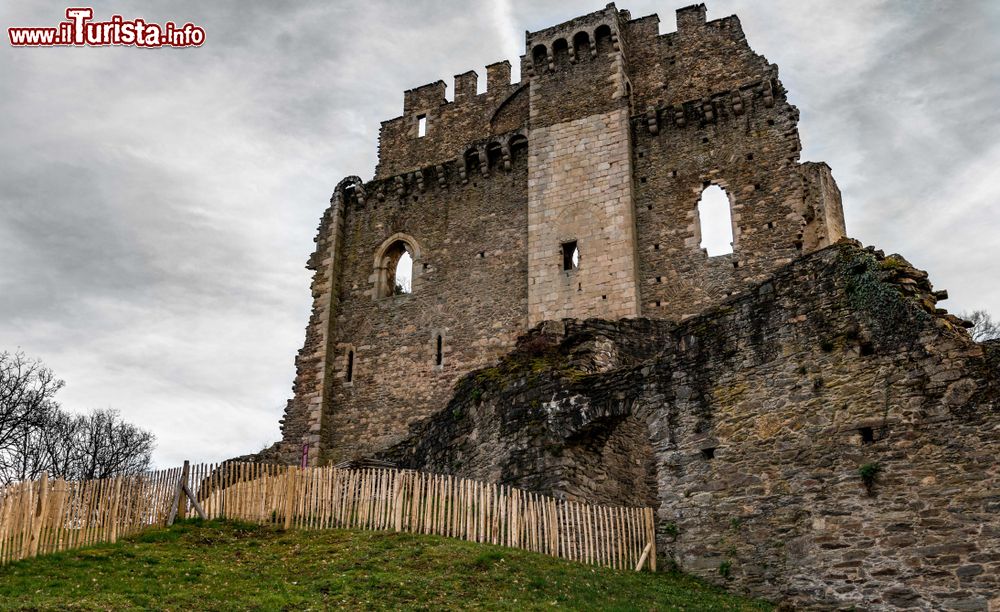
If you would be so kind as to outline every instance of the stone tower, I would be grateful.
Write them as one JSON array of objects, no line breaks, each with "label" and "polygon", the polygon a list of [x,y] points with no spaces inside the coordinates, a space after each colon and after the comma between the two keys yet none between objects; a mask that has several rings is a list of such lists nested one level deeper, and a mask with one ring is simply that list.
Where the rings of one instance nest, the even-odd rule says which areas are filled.
[{"label": "stone tower", "polygon": [[[698,314],[772,274],[780,265],[839,240],[845,233],[839,192],[825,163],[799,163],[798,111],[788,101],[775,66],[749,48],[737,16],[707,22],[704,4],[678,10],[677,31],[660,35],[657,15],[635,19],[610,3],[605,9],[527,35],[519,82],[511,83],[511,65],[504,60],[486,67],[486,92],[478,92],[476,72],[455,75],[453,100],[446,100],[446,83],[439,81],[404,92],[402,116],[382,122],[376,176],[368,182],[352,176],[338,183],[321,223],[311,259],[313,309],[297,364],[294,394],[283,417],[281,452],[288,461],[335,462],[368,456],[397,442],[415,425],[444,407],[461,375],[492,364],[513,347],[517,337],[543,321],[567,318],[644,318],[681,320]],[[725,189],[730,205],[733,253],[710,257],[702,247],[698,203],[704,189],[714,185]],[[405,255],[413,260],[411,291],[396,290],[395,266]]]}]

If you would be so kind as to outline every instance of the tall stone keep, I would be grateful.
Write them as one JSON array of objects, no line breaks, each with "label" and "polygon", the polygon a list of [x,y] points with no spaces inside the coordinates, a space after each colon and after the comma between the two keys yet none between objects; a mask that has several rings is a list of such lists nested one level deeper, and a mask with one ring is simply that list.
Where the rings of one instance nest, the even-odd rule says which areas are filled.
[{"label": "tall stone keep", "polygon": [[[526,36],[532,62],[521,65],[530,77],[528,184],[528,325],[565,317],[614,319],[638,316],[639,306],[633,189],[629,86],[620,34],[621,23],[613,5],[603,11]],[[570,43],[582,27],[593,34],[593,43],[578,37],[570,55]]]},{"label": "tall stone keep", "polygon": [[[475,70],[456,75],[451,100],[443,80],[404,91],[402,115],[381,123],[378,165],[373,180],[347,177],[337,185],[320,225],[311,259],[313,308],[297,367],[293,398],[286,407],[278,449],[286,460],[331,463],[367,457],[392,446],[446,405],[462,375],[496,363],[531,326],[565,318],[647,318],[679,321],[695,316],[765,279],[792,260],[838,241],[845,233],[839,192],[826,164],[799,162],[798,113],[778,79],[778,68],[749,48],[737,16],[707,22],[704,4],[677,10],[677,32],[661,33],[656,14],[637,19],[610,3],[606,8],[536,32],[527,32],[518,82],[511,82],[511,63],[502,61],[486,66],[486,90],[480,94]],[[711,257],[702,246],[701,193],[714,185],[728,195],[732,252]],[[400,286],[399,262],[412,261],[410,287]]]}]

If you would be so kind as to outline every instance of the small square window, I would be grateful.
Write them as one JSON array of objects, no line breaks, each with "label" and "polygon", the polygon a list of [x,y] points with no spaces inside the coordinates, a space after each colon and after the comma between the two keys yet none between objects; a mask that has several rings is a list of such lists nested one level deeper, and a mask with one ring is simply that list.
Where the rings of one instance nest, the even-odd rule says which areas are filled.
[{"label": "small square window", "polygon": [[417,136],[422,137],[426,136],[427,128],[427,120],[426,115],[421,115],[417,117]]}]

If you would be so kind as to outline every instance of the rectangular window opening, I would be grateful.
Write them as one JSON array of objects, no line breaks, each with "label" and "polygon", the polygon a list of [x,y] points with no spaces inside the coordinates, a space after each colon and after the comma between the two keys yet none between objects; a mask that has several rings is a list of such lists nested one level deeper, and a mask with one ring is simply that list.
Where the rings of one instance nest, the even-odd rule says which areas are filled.
[{"label": "rectangular window opening", "polygon": [[874,442],[874,433],[872,427],[862,427],[858,430],[861,437],[863,444],[870,444]]},{"label": "rectangular window opening", "polygon": [[443,363],[443,337],[439,334],[436,339],[436,350],[435,365],[440,367]]},{"label": "rectangular window opening", "polygon": [[563,268],[564,271],[570,271],[578,268],[579,264],[579,252],[576,240],[573,241],[565,242],[561,245]]},{"label": "rectangular window opening", "polygon": [[353,376],[354,354],[354,350],[348,352],[347,360],[346,375],[346,382],[352,382]]},{"label": "rectangular window opening", "polygon": [[418,137],[422,137],[426,136],[427,126],[427,120],[426,115],[421,115],[417,117],[418,127]]}]

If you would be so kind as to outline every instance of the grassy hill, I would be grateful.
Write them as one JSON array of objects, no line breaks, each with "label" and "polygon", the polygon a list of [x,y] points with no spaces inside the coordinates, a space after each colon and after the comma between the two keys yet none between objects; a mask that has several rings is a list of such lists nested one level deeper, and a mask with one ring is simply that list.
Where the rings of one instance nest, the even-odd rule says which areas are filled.
[{"label": "grassy hill", "polygon": [[223,521],[188,521],[167,529],[150,531],[123,542],[27,560],[0,568],[0,609],[114,610],[144,608],[168,610],[302,610],[341,607],[356,609],[527,609],[558,608],[616,610],[767,610],[768,605],[735,597],[686,576],[612,571],[571,563],[532,553],[429,536],[340,530],[287,532],[267,527]]}]

